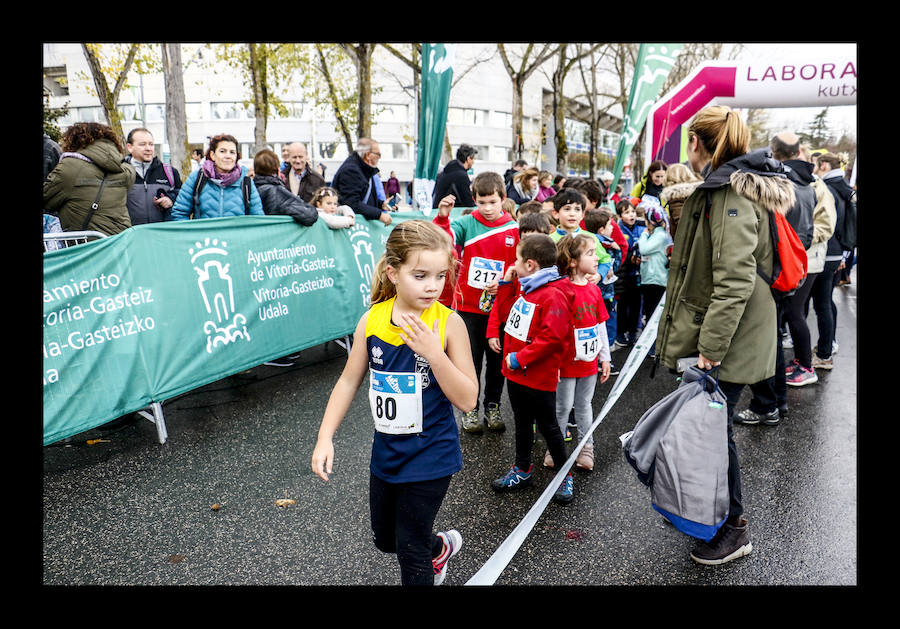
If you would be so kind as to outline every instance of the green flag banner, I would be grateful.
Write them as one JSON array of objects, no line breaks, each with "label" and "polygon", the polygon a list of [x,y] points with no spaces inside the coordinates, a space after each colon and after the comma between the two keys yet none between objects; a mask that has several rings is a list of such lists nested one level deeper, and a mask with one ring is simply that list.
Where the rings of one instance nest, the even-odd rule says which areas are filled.
[{"label": "green flag banner", "polygon": [[645,123],[651,107],[658,97],[661,89],[674,64],[683,44],[660,44],[641,44],[635,65],[633,82],[623,122],[623,129],[618,148],[613,171],[613,179],[612,190],[618,184],[625,162]]},{"label": "green flag banner", "polygon": [[[321,220],[306,228],[283,216],[250,216],[134,226],[115,236],[43,254],[43,432],[45,445],[101,425],[112,419],[287,354],[351,334],[368,306],[372,275],[392,227],[357,216],[357,224],[351,229],[330,230]],[[394,225],[423,215],[415,211],[392,214]],[[463,211],[455,207],[452,217]]]},{"label": "green flag banner", "polygon": [[414,201],[415,207],[429,215],[432,209],[432,195],[441,157],[445,132],[455,53],[455,44],[422,44],[421,98],[415,175],[413,185]]}]

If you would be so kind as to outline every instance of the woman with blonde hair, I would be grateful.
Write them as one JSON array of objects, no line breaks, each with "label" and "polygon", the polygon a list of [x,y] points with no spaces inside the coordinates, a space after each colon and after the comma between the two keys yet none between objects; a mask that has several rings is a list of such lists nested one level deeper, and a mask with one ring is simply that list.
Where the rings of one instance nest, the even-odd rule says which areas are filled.
[{"label": "woman with blonde hair", "polygon": [[538,192],[539,180],[539,170],[533,168],[527,168],[516,174],[507,189],[507,197],[512,199],[517,205],[521,205],[535,198]]},{"label": "woman with blonde hair", "polygon": [[774,376],[777,344],[776,307],[769,285],[758,272],[772,272],[775,252],[770,232],[769,212],[785,213],[794,203],[794,191],[779,162],[773,159],[769,148],[748,152],[750,133],[745,123],[727,106],[712,106],[699,111],[688,127],[687,154],[691,167],[705,179],[685,201],[673,248],[658,339],[658,361],[674,371],[680,359],[689,358],[701,369],[713,371],[727,400],[728,484],[730,497],[729,514],[711,541],[700,543],[691,553],[692,560],[709,565],[722,564],[752,552],[748,520],[743,517],[740,471],[733,431],[734,408],[744,387]]},{"label": "woman with blonde hair", "polygon": [[684,203],[702,181],[693,171],[690,167],[680,163],[676,163],[669,166],[666,172],[666,179],[661,194],[666,203],[670,218],[670,234],[674,239]]}]

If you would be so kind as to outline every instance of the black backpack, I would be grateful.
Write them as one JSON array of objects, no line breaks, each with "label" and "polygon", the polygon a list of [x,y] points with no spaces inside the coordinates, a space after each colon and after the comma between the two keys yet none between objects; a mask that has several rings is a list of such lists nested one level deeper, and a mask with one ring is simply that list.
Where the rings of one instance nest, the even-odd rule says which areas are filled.
[{"label": "black backpack", "polygon": [[[198,173],[197,181],[195,185],[193,197],[193,206],[194,218],[197,218],[197,213],[199,209],[199,200],[200,192],[207,182],[208,178],[201,169]],[[251,184],[251,180],[249,176],[245,176],[242,180],[241,187],[245,211],[245,215],[249,214],[250,210],[250,203],[251,193],[250,188]]]},{"label": "black backpack", "polygon": [[845,201],[845,208],[844,219],[842,228],[838,233],[838,240],[843,250],[851,251],[856,247],[857,241],[857,218],[856,191],[850,189],[851,194]]}]

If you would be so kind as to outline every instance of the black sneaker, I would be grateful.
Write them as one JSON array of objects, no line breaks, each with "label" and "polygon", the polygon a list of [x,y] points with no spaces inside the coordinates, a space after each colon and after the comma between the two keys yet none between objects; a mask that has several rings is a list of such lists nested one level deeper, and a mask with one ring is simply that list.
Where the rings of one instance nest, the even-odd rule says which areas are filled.
[{"label": "black sneaker", "polygon": [[614,363],[610,362],[610,371],[609,375],[611,376],[615,376],[620,374],[620,370]]},{"label": "black sneaker", "polygon": [[701,542],[690,554],[691,558],[696,562],[706,565],[719,565],[747,555],[752,551],[752,545],[749,534],[749,526],[747,520],[742,518],[739,526],[731,525],[726,521],[710,542]]},{"label": "black sneaker", "polygon": [[755,412],[748,408],[742,411],[734,416],[734,422],[739,424],[748,425],[756,425],[760,423],[768,425],[775,425],[779,423],[780,419],[778,408],[769,413],[761,414]]}]

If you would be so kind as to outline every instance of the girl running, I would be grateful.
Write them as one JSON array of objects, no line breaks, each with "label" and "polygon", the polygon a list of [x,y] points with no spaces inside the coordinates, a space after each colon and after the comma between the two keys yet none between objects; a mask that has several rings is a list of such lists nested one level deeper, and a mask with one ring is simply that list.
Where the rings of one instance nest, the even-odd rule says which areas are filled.
[{"label": "girl running", "polygon": [[375,429],[370,466],[370,512],[374,543],[380,551],[397,554],[403,585],[439,585],[445,578],[448,559],[458,552],[463,541],[456,529],[436,534],[431,530],[453,474],[462,468],[462,458],[453,406],[465,412],[475,407],[478,389],[466,327],[458,314],[438,302],[446,281],[454,283],[455,269],[451,242],[443,230],[429,222],[411,219],[396,226],[387,239],[385,253],[376,266],[372,283],[371,306],[358,323],[348,361],[329,398],[312,457],[313,472],[327,482],[334,460],[333,438],[367,372],[369,376],[369,401]]}]

